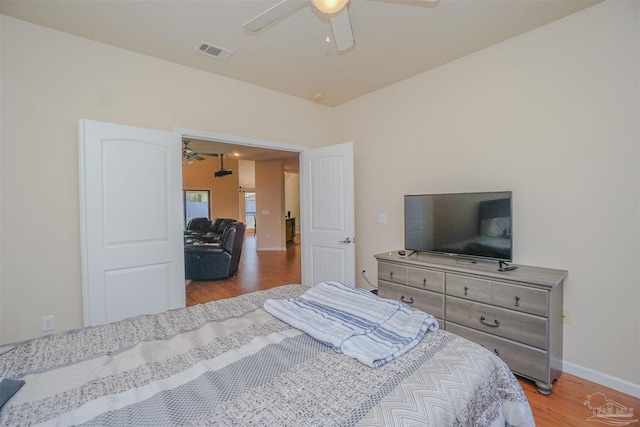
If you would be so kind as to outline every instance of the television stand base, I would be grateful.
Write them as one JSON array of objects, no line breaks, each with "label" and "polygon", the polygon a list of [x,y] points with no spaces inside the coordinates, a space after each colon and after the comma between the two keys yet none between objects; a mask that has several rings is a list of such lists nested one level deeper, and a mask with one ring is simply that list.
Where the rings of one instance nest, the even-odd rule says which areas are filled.
[{"label": "television stand base", "polygon": [[503,261],[499,261],[499,266],[498,271],[504,272],[507,271],[512,271],[518,268],[518,266],[513,266]]},{"label": "television stand base", "polygon": [[455,260],[457,264],[466,264],[470,265],[477,264],[477,261],[471,259],[459,258]]}]

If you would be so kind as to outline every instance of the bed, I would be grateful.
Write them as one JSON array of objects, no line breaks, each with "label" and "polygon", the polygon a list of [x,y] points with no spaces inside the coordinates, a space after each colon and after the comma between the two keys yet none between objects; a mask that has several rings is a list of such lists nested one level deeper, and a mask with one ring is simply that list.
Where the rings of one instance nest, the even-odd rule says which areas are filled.
[{"label": "bed", "polygon": [[479,426],[534,425],[529,405],[517,380],[501,360],[482,347],[441,329],[427,332],[417,344],[403,355],[375,368],[342,354],[268,313],[264,308],[265,301],[295,299],[311,288],[301,285],[285,285],[276,288],[153,315],[141,316],[105,325],[46,336],[2,348],[0,358],[0,377],[23,381],[23,386],[0,408],[0,425],[124,425],[323,426],[460,425]]}]

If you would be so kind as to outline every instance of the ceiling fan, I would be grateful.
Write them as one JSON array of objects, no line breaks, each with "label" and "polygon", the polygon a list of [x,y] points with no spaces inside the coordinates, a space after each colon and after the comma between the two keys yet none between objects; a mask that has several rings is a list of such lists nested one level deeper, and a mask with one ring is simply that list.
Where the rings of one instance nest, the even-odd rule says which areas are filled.
[{"label": "ceiling fan", "polygon": [[184,139],[183,141],[182,154],[183,162],[190,164],[195,160],[199,161],[204,160],[204,157],[218,157],[218,154],[210,153],[199,153],[190,148],[189,145],[192,141],[188,139]]},{"label": "ceiling fan", "polygon": [[[328,14],[337,50],[342,51],[349,49],[355,45],[353,33],[347,7],[349,0],[283,0],[278,3],[244,24],[246,29],[256,32],[282,17],[308,1],[321,12]],[[424,2],[436,3],[441,0],[418,0]]]},{"label": "ceiling fan", "polygon": [[190,164],[192,164],[194,160],[201,161],[205,159],[205,157],[220,157],[221,164],[220,169],[214,173],[214,177],[221,177],[231,175],[233,174],[233,171],[229,169],[225,169],[224,166],[223,161],[225,154],[195,152],[194,150],[189,147],[191,140],[187,139],[183,139],[183,145],[182,152],[183,162]]}]

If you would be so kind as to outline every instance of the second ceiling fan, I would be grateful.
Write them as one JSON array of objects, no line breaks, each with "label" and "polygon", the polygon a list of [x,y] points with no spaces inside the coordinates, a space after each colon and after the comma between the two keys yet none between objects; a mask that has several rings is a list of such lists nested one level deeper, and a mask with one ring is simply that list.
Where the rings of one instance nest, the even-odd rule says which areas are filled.
[{"label": "second ceiling fan", "polygon": [[[305,3],[310,2],[321,12],[328,14],[337,50],[342,51],[348,50],[355,45],[355,43],[347,6],[350,0],[283,0],[278,3],[244,24],[246,29],[256,32],[289,13]],[[435,3],[440,0],[419,0],[423,2]]]},{"label": "second ceiling fan", "polygon": [[205,157],[220,157],[220,169],[213,174],[215,178],[222,177],[232,175],[233,171],[229,169],[225,169],[223,161],[225,154],[197,152],[188,146],[192,141],[188,139],[184,139],[183,142],[182,152],[183,162],[189,164],[193,164],[194,160],[201,161],[205,159]]}]

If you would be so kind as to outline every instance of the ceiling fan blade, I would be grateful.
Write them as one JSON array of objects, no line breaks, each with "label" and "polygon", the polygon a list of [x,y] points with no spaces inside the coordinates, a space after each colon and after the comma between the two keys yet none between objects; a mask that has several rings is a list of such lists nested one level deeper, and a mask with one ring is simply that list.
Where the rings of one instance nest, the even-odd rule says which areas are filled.
[{"label": "ceiling fan blade", "polygon": [[274,6],[242,25],[247,29],[256,32],[295,9],[299,7],[308,0],[283,0]]},{"label": "ceiling fan blade", "polygon": [[330,16],[330,21],[332,29],[337,50],[342,51],[349,49],[355,45],[351,23],[349,17],[347,8],[346,7],[337,13]]},{"label": "ceiling fan blade", "polygon": [[213,157],[217,157],[220,155],[213,153],[196,153],[201,156]]}]

